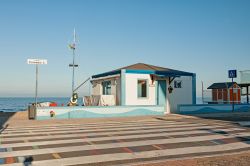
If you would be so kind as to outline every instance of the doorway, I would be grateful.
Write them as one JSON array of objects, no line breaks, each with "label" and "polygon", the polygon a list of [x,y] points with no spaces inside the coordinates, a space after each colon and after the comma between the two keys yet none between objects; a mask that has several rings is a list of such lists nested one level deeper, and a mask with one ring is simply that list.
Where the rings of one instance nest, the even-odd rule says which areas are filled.
[{"label": "doorway", "polygon": [[166,84],[166,80],[158,80],[157,83],[157,105],[166,105],[166,88],[167,90]]}]

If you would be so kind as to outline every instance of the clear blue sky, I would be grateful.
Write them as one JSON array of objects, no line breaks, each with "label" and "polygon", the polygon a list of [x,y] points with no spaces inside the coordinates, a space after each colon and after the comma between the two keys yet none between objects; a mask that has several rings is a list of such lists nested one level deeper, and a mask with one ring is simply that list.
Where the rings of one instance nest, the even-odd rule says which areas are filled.
[{"label": "clear blue sky", "polygon": [[[77,61],[80,66],[76,72],[77,84],[92,75],[134,63],[141,62],[197,73],[197,95],[200,96],[202,79],[206,87],[214,82],[229,81],[227,74],[228,69],[246,70],[250,68],[250,0],[244,0],[77,0],[42,0],[38,1],[24,0],[0,0],[0,74],[1,78],[0,85],[0,96],[33,96],[35,84],[35,66],[26,64],[27,58],[43,58],[48,59],[48,65],[40,66],[39,96],[69,96],[71,92],[71,71],[68,66],[72,59],[71,53],[67,46],[72,39],[73,28],[76,28],[79,42],[77,49]],[[89,90],[87,86],[79,92],[81,96]]]}]

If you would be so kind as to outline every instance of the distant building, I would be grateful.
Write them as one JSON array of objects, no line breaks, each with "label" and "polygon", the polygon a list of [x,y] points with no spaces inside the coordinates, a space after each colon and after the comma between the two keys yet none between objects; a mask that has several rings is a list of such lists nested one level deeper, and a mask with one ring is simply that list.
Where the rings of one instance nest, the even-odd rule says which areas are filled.
[{"label": "distant building", "polygon": [[108,72],[103,73],[101,74],[93,75],[91,80],[92,86],[92,96],[104,96],[103,99],[108,95],[113,95],[115,100],[115,105],[129,106],[134,105],[164,105],[167,113],[172,112],[176,112],[178,104],[196,104],[196,75],[192,73],[181,71],[171,69],[142,63],[139,63],[124,67]]},{"label": "distant building", "polygon": [[234,103],[241,103],[241,89],[239,85],[235,82],[224,82],[220,83],[214,83],[206,89],[212,89],[212,102],[215,103],[232,103],[234,100]]}]

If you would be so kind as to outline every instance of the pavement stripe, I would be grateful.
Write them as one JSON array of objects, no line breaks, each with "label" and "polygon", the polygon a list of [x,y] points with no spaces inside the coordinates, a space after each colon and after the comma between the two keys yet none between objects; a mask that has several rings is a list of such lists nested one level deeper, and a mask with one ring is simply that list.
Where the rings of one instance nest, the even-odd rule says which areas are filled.
[{"label": "pavement stripe", "polygon": [[[117,129],[117,130],[125,128],[139,128],[147,126],[153,126],[151,127],[162,126],[175,127],[190,126],[205,125],[207,124],[196,123],[198,124],[185,124],[187,123],[179,124],[167,124],[157,123],[159,124],[154,124],[146,125],[140,124],[129,126],[117,126],[105,127],[105,125],[102,126],[102,128],[98,127],[92,128],[81,127],[72,129],[73,128],[56,128],[52,130],[44,129],[38,127],[34,130],[31,131],[34,133],[40,132],[44,132],[46,133],[51,132],[49,133],[64,131],[62,132],[69,131],[76,131],[81,129],[85,131],[100,131],[112,129]],[[0,134],[3,135],[13,135],[17,133],[21,133],[26,132],[25,134],[32,134],[28,132],[30,131],[29,130],[21,132],[19,129],[16,133],[14,132],[9,132],[5,131]]]},{"label": "pavement stripe", "polygon": [[[194,125],[190,126],[186,126],[178,127],[169,128],[164,126],[158,127],[150,127],[152,126],[146,127],[128,128],[127,128],[124,130],[113,130],[115,129],[102,130],[92,131],[92,133],[100,133],[100,132],[97,131],[105,132],[111,132],[128,131],[133,131],[144,130],[150,131],[151,130],[164,129],[166,131],[175,131],[179,129],[179,130],[183,130],[183,128],[194,129],[200,128],[203,127],[207,129],[208,126],[206,125],[203,126],[199,125]],[[42,139],[59,138],[57,139],[63,138],[72,137],[73,133],[77,133],[78,132],[71,131],[71,134],[67,135],[53,135],[53,134],[50,136],[44,135],[46,136],[37,136],[23,137],[5,138],[2,139],[2,142],[7,141],[12,141],[25,139],[26,140],[32,139],[30,140]],[[85,131],[78,131],[81,132],[85,132],[84,136],[85,135],[90,131],[83,130]],[[74,136],[81,136],[82,134],[81,135],[77,134],[74,134]],[[212,126],[215,127],[222,127],[220,126]],[[239,129],[242,130],[244,129]]]},{"label": "pavement stripe", "polygon": [[[73,134],[89,134],[87,135],[100,134],[111,133],[111,134],[115,133],[126,132],[133,132],[146,131],[151,129],[156,130],[162,130],[167,131],[165,130],[173,131],[173,128],[168,128],[165,126],[159,126],[161,127],[149,128],[137,128],[139,129],[134,128],[133,130],[125,129],[117,130],[113,130],[98,132],[87,132],[83,130],[77,131],[71,132],[73,131],[65,131],[49,133],[40,133],[32,134],[27,134],[11,135],[7,135],[3,136],[4,139],[13,138],[19,138],[26,137],[24,138],[30,137],[34,138],[35,136],[38,137],[51,135],[56,136],[56,135]],[[186,128],[188,131],[188,128],[184,127],[183,127],[180,129]],[[180,128],[176,128],[177,131]],[[214,127],[217,128],[218,126],[216,126]],[[245,130],[243,129],[238,129],[241,130]],[[219,126],[220,127],[222,127],[223,126]],[[232,129],[231,127],[230,129]],[[235,129],[237,129],[236,127]]]},{"label": "pavement stripe", "polygon": [[[87,135],[83,134],[84,135],[75,134],[77,135],[72,134],[71,135],[55,136],[46,136],[38,138],[29,138],[31,139],[25,138],[24,142],[25,141],[32,142],[52,141],[65,140],[74,139],[78,139],[80,137],[88,136],[88,140],[91,139],[93,141],[106,140],[110,140],[110,137],[108,135],[99,137],[91,137]],[[121,135],[123,136],[117,135],[112,137],[112,138],[116,139],[120,139],[135,138],[133,137],[140,138],[144,138],[156,136],[167,136],[168,134],[173,135],[174,132],[161,132],[159,133],[147,133],[147,135],[136,134],[130,135]],[[20,139],[15,138],[17,139],[8,139],[4,140],[2,144],[4,144],[5,141],[15,141]],[[183,132],[178,132],[182,135],[183,135]]]},{"label": "pavement stripe", "polygon": [[[153,117],[149,119],[143,119],[145,120],[140,119],[136,120],[117,121],[117,119],[114,119],[114,122],[111,118],[110,121],[104,121],[104,123],[100,117],[100,119],[99,121],[93,122],[83,122],[80,120],[85,120],[82,118],[83,119],[78,119],[78,122],[74,123],[70,123],[70,121],[66,119],[67,123],[64,123],[65,119],[64,120],[60,120],[53,124],[39,124],[39,126],[43,127],[47,127],[64,126],[73,126],[82,125],[89,126],[98,124],[102,125],[103,124],[117,124],[122,125],[122,124],[139,123],[157,122],[180,122],[172,119],[170,120],[164,120],[154,119],[154,117]],[[24,127],[28,128],[32,128],[35,126],[33,125],[23,125],[22,127],[18,126],[8,126],[9,129],[21,128],[20,129]],[[204,121],[203,119],[202,122]],[[188,120],[187,122],[189,122]]]},{"label": "pavement stripe", "polygon": [[33,149],[39,149],[39,147],[37,146],[32,146]]},{"label": "pavement stripe", "polygon": [[[107,136],[97,137],[86,137],[86,135],[77,135],[74,137],[71,136],[73,135],[66,135],[61,137],[57,137],[49,136],[47,138],[30,140],[31,141],[25,140],[24,141],[25,143],[30,142],[50,142],[57,143],[62,142],[62,143],[67,141],[68,140],[72,140],[69,142],[75,141],[79,141],[79,137],[80,138],[84,138],[85,139],[80,139],[82,141],[103,141],[115,139],[125,139],[142,138],[147,138],[161,136],[169,136],[178,135],[178,134],[182,137],[183,132],[159,132],[161,133],[156,133],[150,134],[152,133],[147,133],[147,135],[136,134],[130,135],[125,135],[119,136],[119,135],[111,137]],[[3,141],[2,147],[5,145]],[[206,131],[202,131],[205,133],[206,133]],[[10,144],[9,142],[8,144]]]},{"label": "pavement stripe", "polygon": [[164,149],[162,148],[158,145],[154,145],[156,144],[152,145],[153,147],[159,150],[160,150]]},{"label": "pavement stripe", "polygon": [[7,151],[9,152],[13,151],[11,147],[7,148]]},{"label": "pavement stripe", "polygon": [[90,145],[94,145],[94,143],[90,141],[88,141],[86,142]]},{"label": "pavement stripe", "polygon": [[56,159],[61,159],[61,156],[57,153],[52,153],[52,156]]},{"label": "pavement stripe", "polygon": [[5,160],[1,158],[0,159],[0,164],[5,164]]},{"label": "pavement stripe", "polygon": [[5,160],[6,165],[7,164],[10,164],[15,163],[15,159],[12,157],[7,157]]},{"label": "pavement stripe", "polygon": [[129,148],[125,147],[121,148],[126,152],[129,153],[133,153],[133,151]]},{"label": "pavement stripe", "polygon": [[[110,127],[119,125],[120,126],[128,126],[142,124],[142,125],[151,124],[176,124],[176,125],[184,123],[189,124],[193,123],[191,122],[178,122],[178,124],[174,121],[167,121],[163,122],[159,121],[147,121],[149,122],[145,122],[141,123],[140,122],[126,123],[99,123],[99,122],[94,124],[94,125],[83,124],[73,125],[62,125],[50,126],[44,127],[39,125],[39,128],[44,129],[49,129],[64,128],[62,129],[69,128],[83,127],[88,128],[95,128],[101,126],[105,126]],[[4,130],[5,131],[11,131],[9,132],[16,131],[35,130],[38,128],[33,126],[34,127],[24,127],[18,128],[20,127],[9,128],[9,127]]]},{"label": "pavement stripe", "polygon": [[[175,123],[177,122],[165,123],[160,122],[156,122],[154,123],[137,123],[121,125],[113,124],[115,125],[100,124],[96,123],[98,124],[95,126],[88,126],[80,125],[72,127],[73,126],[67,127],[65,127],[59,126],[51,128],[51,130],[60,129],[67,129],[82,128],[91,129],[95,129],[101,126],[102,128],[105,127],[109,128],[112,127],[123,127],[136,126],[153,125],[177,125],[175,126],[186,124],[197,124],[197,123],[183,122]],[[49,131],[50,129],[39,127],[41,126],[37,126],[32,129],[16,129],[8,132],[16,132],[22,131],[20,132],[36,131],[37,129],[41,129],[44,130]],[[9,131],[6,129],[2,132],[7,132]],[[203,123],[198,123],[200,124],[205,124]]]},{"label": "pavement stripe", "polygon": [[163,156],[148,158],[140,158],[132,159],[118,160],[102,162],[95,163],[81,164],[74,164],[74,166],[98,166],[96,165],[105,166],[118,165],[122,166],[129,165],[143,165],[153,163],[162,162],[171,160],[173,161],[174,159],[174,162],[168,163],[174,166],[180,166],[193,165],[197,165],[195,161],[195,163],[183,163],[183,161],[181,159],[193,158],[195,155],[195,158],[213,157],[227,155],[233,154],[237,154],[241,153],[245,151],[249,151],[250,149],[250,148],[241,148],[240,149],[221,151],[211,152],[193,153],[177,155],[173,155]]},{"label": "pavement stripe", "polygon": [[[90,139],[87,135],[79,135],[79,137],[85,138],[83,139],[78,139],[60,140],[53,140],[48,141],[48,140],[37,142],[18,143],[4,144],[1,145],[3,148],[12,147],[33,146],[36,145],[46,145],[57,144],[68,143],[72,143],[83,142],[84,139],[86,141]],[[194,128],[191,128],[191,131],[183,131],[183,130],[171,132],[166,132],[162,133],[163,134],[165,134],[166,137],[178,135],[187,134],[194,134],[209,133],[205,130],[194,130]],[[142,135],[144,135],[139,132],[138,133],[140,134],[132,133],[135,135],[130,135],[130,138],[133,138]],[[113,138],[113,135],[111,138],[107,137],[104,139],[100,139],[99,137],[99,140],[109,140]],[[229,129],[223,129],[223,130],[228,132],[231,130]],[[145,132],[145,134],[148,134],[153,131],[149,131],[151,132]],[[92,138],[92,140],[97,141],[96,139]],[[161,133],[156,133],[157,134],[161,134]],[[123,138],[125,137],[121,137],[119,138]],[[158,136],[160,135],[156,135]]]},{"label": "pavement stripe", "polygon": [[[83,129],[87,133],[77,132],[76,127],[71,127],[72,131],[70,133],[68,129],[58,131],[54,130],[58,135],[49,134],[38,127],[35,132],[27,130],[28,134],[25,135],[26,137],[20,137],[21,134],[15,134],[20,138],[17,140],[26,140],[30,141],[26,143],[8,142],[8,138],[4,138],[2,147],[6,146],[7,150],[4,152],[0,153],[0,158],[6,157],[2,160],[6,162],[8,157],[13,159],[8,159],[11,162],[17,162],[16,157],[20,155],[25,156],[30,156],[34,158],[33,165],[64,165],[85,164],[87,165],[99,162],[99,164],[110,162],[115,163],[114,165],[121,163],[131,163],[131,161],[142,160],[154,160],[155,158],[166,157],[164,158],[188,155],[199,155],[203,154],[225,152],[231,150],[239,150],[243,148],[250,148],[250,138],[245,138],[250,136],[249,130],[238,128],[233,126],[206,124],[202,123],[190,125],[190,123],[184,123],[180,125],[170,124],[168,125],[163,123],[158,127],[152,127],[156,124],[138,124],[132,127],[130,125],[119,127],[120,124],[113,126],[115,127],[109,126],[111,130],[105,130],[102,125],[97,126],[95,130],[87,130],[94,128]],[[23,145],[32,145],[35,150],[23,150],[21,149]],[[33,133],[46,133],[46,137],[42,135],[38,136],[34,136]],[[34,147],[41,145],[39,144],[47,145],[42,148],[36,150]],[[222,146],[225,148],[216,148],[216,152],[210,149],[213,147],[219,147]],[[72,146],[66,147],[67,141],[71,141]],[[37,138],[34,143],[32,139],[26,139],[28,138]],[[15,150],[15,146],[20,147],[20,150]],[[188,153],[183,153],[183,150],[186,150],[189,149]],[[87,140],[90,145],[84,144]],[[40,139],[45,137],[49,140]],[[8,150],[13,147],[14,151]],[[234,147],[235,143],[239,143],[238,145]],[[205,151],[198,151],[203,148]],[[19,165],[23,163],[13,163]],[[137,127],[137,130],[132,130]],[[174,138],[169,138],[170,135]],[[59,147],[54,145],[60,145]],[[232,148],[228,150],[227,148]]]},{"label": "pavement stripe", "polygon": [[26,138],[24,141],[23,139],[24,143],[28,143],[29,142]]},{"label": "pavement stripe", "polygon": [[0,148],[0,152],[6,152],[7,150],[7,148],[2,148],[4,147]]},{"label": "pavement stripe", "polygon": [[99,155],[98,151],[96,149],[92,149],[91,152],[92,155]]},{"label": "pavement stripe", "polygon": [[[92,135],[90,134],[95,134],[95,132],[88,132],[80,130],[81,131],[73,131],[75,132],[69,131],[52,132],[42,133],[35,133],[31,134],[25,133],[16,134],[6,135],[3,136],[4,139],[8,138],[12,138],[19,137],[17,138],[27,137],[42,136],[55,135],[72,134],[72,133],[77,134],[78,132],[78,134],[82,133],[80,134],[86,133]],[[121,129],[123,130],[109,131],[105,133],[112,133],[110,134],[117,132],[127,132],[125,131],[133,132],[134,130],[130,131],[132,130]],[[220,127],[227,128],[228,128],[236,130],[246,130],[241,128],[235,128],[222,126]],[[155,129],[156,130],[168,129],[167,127],[161,126]],[[177,126],[176,129],[179,129]],[[143,130],[145,130],[145,128],[142,129]],[[142,130],[141,129],[137,129],[140,130]],[[216,125],[215,127],[217,127]],[[104,130],[103,132],[105,132]]]},{"label": "pavement stripe", "polygon": [[[89,135],[96,134],[108,133],[127,132],[139,131],[156,130],[165,130],[169,131],[180,130],[184,128],[191,127],[209,127],[206,125],[202,125],[204,126],[189,126],[175,127],[177,128],[172,127],[168,128],[165,126],[151,126],[138,128],[129,129],[131,128],[125,129],[127,128],[121,129],[116,129],[93,131],[88,131],[80,129],[79,130],[71,131],[47,132],[48,133],[42,132],[40,133],[38,132],[34,134],[31,134],[21,133],[17,135],[7,135],[3,136],[2,140],[19,138],[23,139],[24,137],[26,138],[31,137],[33,138],[38,137],[42,137],[50,135],[57,136],[57,135],[72,134],[91,134]],[[226,128],[221,126],[220,126],[216,126],[213,128],[219,128],[217,127]],[[245,130],[243,129],[238,129],[241,130]]]},{"label": "pavement stripe", "polygon": [[[0,153],[0,157],[5,157],[5,163],[8,157],[10,162],[16,162],[14,157],[19,155],[26,156],[33,155],[35,163],[51,162],[60,161],[64,161],[58,165],[63,164],[64,166],[65,159],[74,159],[72,163],[77,162],[75,159],[87,159],[86,157],[92,156],[98,158],[106,155],[113,156],[117,155],[119,159],[121,155],[142,153],[147,156],[148,152],[158,152],[163,157],[162,151],[163,152],[175,149],[177,156],[184,155],[180,150],[189,148],[202,147],[229,146],[229,144],[239,143],[240,142],[248,146],[244,148],[248,148],[250,146],[244,137],[249,136],[249,131],[244,129],[233,126],[219,124],[192,123],[184,122],[181,124],[175,121],[165,124],[163,120],[161,123],[142,123],[138,122],[123,124],[119,123],[108,125],[96,123],[92,126],[84,127],[81,125],[64,126],[49,128],[48,130],[40,128],[40,125],[31,129],[23,130],[24,134],[18,129],[3,134],[3,145],[8,149],[4,152]],[[29,150],[21,149],[23,145],[32,145],[34,150]],[[85,164],[96,163],[98,160],[93,160],[88,162],[84,161],[79,161],[79,164]],[[143,157],[137,158],[132,156],[121,161],[143,159]],[[100,162],[114,162],[119,160],[106,159]],[[13,141],[19,141],[22,140],[30,141],[26,143],[10,142]],[[37,149],[40,144],[45,145],[43,148]],[[145,158],[153,160],[156,156]],[[16,150],[14,149],[19,146],[20,150]],[[201,152],[203,153],[209,153],[212,151]],[[14,151],[8,150],[13,147]],[[70,146],[68,141],[72,141]],[[164,155],[168,157],[172,155]],[[169,138],[170,135],[174,138]]]},{"label": "pavement stripe", "polygon": [[[173,149],[159,150],[153,151],[139,152],[129,153],[107,154],[101,155],[87,156],[75,157],[58,159],[54,160],[49,160],[35,161],[31,163],[37,166],[42,165],[51,165],[55,166],[60,165],[67,165],[86,164],[102,162],[123,160],[132,159],[136,159],[151,158],[163,156],[179,155],[184,154],[200,153],[209,152],[225,152],[229,150],[235,150],[243,148],[250,148],[250,145],[245,143],[231,143],[233,144],[219,145],[215,146],[195,147],[183,148]],[[14,163],[13,166],[18,166],[22,165],[22,163]]]},{"label": "pavement stripe", "polygon": [[[122,140],[116,139],[118,141],[117,143],[99,144],[95,144],[94,147],[96,149],[115,148],[120,147],[129,147],[138,146],[149,145],[162,144],[171,143],[190,142],[200,141],[211,140],[229,138],[235,138],[235,136],[212,135],[209,136],[203,136],[195,137],[189,138],[191,137],[183,138],[178,138],[162,139],[142,141],[124,142]],[[70,147],[64,147],[54,148],[44,149],[30,150],[18,151],[6,152],[0,153],[0,158],[12,156],[16,156],[20,155],[20,153],[27,156],[32,155],[42,154],[51,153],[57,153],[73,151],[88,150],[89,150],[93,149],[93,145],[85,145],[81,146],[75,146],[68,148]],[[247,133],[241,133],[242,136],[249,136],[249,135],[248,131]]]}]

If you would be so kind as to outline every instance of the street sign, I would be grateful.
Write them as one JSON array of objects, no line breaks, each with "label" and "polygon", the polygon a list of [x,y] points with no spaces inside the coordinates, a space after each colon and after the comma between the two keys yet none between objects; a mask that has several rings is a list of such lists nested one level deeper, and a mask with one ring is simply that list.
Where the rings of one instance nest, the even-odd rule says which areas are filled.
[{"label": "street sign", "polygon": [[27,59],[27,63],[30,64],[35,64],[36,66],[36,81],[35,96],[35,115],[36,117],[37,105],[37,101],[38,87],[38,65],[43,64],[47,64],[47,59]]},{"label": "street sign", "polygon": [[228,70],[228,77],[231,78],[236,78],[237,76],[237,70]]},{"label": "street sign", "polygon": [[237,77],[237,70],[228,70],[228,77],[232,79],[232,112],[234,112],[234,83],[233,79]]},{"label": "street sign", "polygon": [[27,62],[29,64],[47,64],[47,60],[45,59],[28,59]]}]

